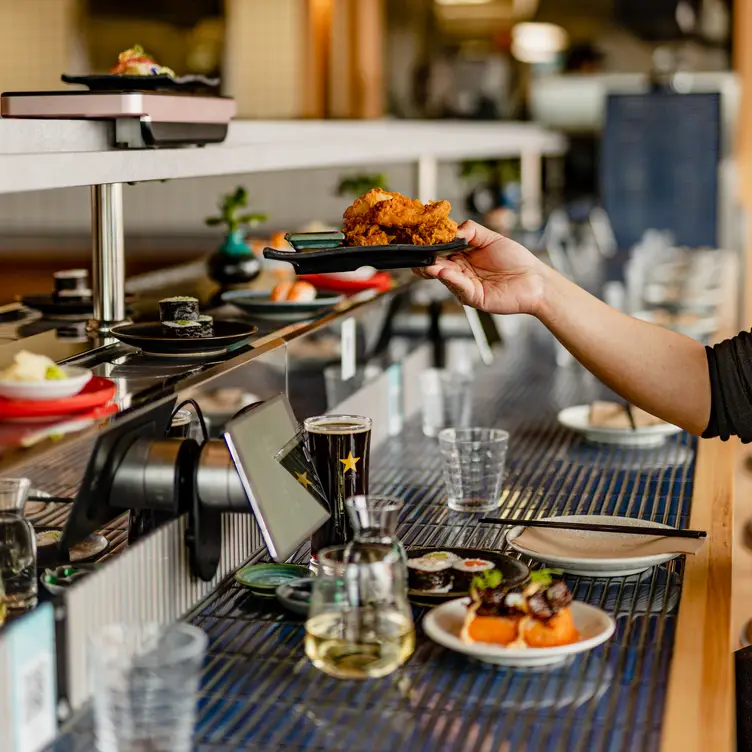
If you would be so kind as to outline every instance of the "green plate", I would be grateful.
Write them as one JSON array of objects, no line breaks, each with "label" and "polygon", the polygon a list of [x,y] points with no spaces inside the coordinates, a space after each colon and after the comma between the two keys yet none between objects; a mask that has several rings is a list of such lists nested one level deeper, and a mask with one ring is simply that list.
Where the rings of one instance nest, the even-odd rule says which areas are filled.
[{"label": "green plate", "polygon": [[282,564],[266,563],[246,566],[235,574],[235,579],[238,583],[247,587],[258,594],[270,597],[275,597],[277,587],[297,579],[310,576],[310,571],[306,566],[290,564]]}]

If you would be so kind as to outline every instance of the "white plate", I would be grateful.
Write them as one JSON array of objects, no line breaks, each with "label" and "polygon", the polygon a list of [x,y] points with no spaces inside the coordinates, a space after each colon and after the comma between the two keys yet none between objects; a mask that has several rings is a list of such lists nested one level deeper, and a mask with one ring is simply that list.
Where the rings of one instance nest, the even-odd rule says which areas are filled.
[{"label": "white plate", "polygon": [[582,405],[563,409],[558,416],[558,423],[584,436],[586,440],[599,444],[612,444],[635,447],[653,447],[662,445],[668,437],[680,433],[682,429],[670,424],[665,424],[640,428],[636,430],[609,428],[590,426],[590,405]]},{"label": "white plate", "polygon": [[80,393],[91,379],[93,374],[89,369],[70,366],[61,366],[67,378],[58,380],[46,380],[30,382],[8,381],[0,380],[0,396],[8,399],[34,401],[46,401],[63,399],[75,396]]},{"label": "white plate", "polygon": [[615,622],[607,613],[591,605],[575,601],[570,606],[575,625],[583,639],[574,644],[549,648],[511,648],[485,643],[464,644],[459,637],[470,599],[464,598],[445,603],[431,610],[423,620],[424,631],[431,639],[444,647],[487,663],[513,667],[533,667],[557,664],[576,654],[588,651],[608,640],[615,631]]},{"label": "white plate", "polygon": [[[665,554],[649,556],[636,556],[628,558],[580,558],[569,556],[560,556],[535,552],[525,548],[515,541],[523,531],[523,526],[516,526],[507,533],[507,543],[517,552],[573,575],[604,577],[619,577],[638,574],[677,557],[681,554]],[[604,515],[567,515],[543,519],[579,522],[590,524],[618,524],[639,527],[658,527],[670,529],[667,525],[639,519]],[[581,534],[584,539],[588,538],[601,540],[608,538],[613,544],[614,549],[642,541],[647,538],[632,536],[620,538],[612,534],[583,531],[566,531],[572,534]]]}]

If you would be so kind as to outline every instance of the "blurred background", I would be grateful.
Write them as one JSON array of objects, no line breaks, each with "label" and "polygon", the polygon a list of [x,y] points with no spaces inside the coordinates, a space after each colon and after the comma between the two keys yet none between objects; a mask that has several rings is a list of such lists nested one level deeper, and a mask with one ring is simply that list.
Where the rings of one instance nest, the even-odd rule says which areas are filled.
[{"label": "blurred background", "polygon": [[[546,206],[586,216],[594,206],[606,206],[619,247],[631,247],[653,223],[649,215],[653,190],[671,197],[677,227],[668,227],[678,244],[732,247],[741,243],[734,139],[739,107],[739,87],[735,69],[733,0],[128,0],[0,0],[0,91],[61,89],[60,73],[106,72],[115,62],[120,51],[137,43],[175,72],[221,76],[223,93],[235,96],[241,119],[384,118],[534,121],[568,135],[568,155],[545,165]],[[221,194],[241,182],[249,188],[253,208],[271,216],[265,231],[296,229],[312,221],[337,225],[346,201],[336,190],[346,175],[340,170],[311,170],[129,186],[125,192],[129,274],[202,255],[216,246],[216,235],[202,223]],[[64,253],[68,264],[88,264],[90,240],[88,188],[0,196],[0,263],[12,271],[0,285],[0,299],[38,287],[34,274],[48,277]],[[452,200],[456,219],[471,215],[514,227],[520,165],[502,162],[440,165],[440,197]],[[382,174],[392,190],[414,192],[414,169],[406,165],[363,165],[363,175]],[[656,185],[654,172],[634,170],[637,147],[645,160],[664,159],[683,166],[672,185]],[[653,102],[648,111],[638,98],[610,102],[609,94],[689,94]],[[654,135],[650,153],[629,135],[647,130]]]}]

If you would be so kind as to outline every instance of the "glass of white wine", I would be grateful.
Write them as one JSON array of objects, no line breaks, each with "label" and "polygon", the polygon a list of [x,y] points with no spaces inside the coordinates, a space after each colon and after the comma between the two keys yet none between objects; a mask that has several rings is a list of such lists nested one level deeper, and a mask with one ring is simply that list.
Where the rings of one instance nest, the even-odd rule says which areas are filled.
[{"label": "glass of white wine", "polygon": [[318,556],[323,573],[315,579],[306,626],[305,648],[307,656],[317,668],[334,677],[345,679],[362,679],[382,677],[392,673],[407,661],[415,649],[415,632],[411,609],[406,595],[404,563],[392,546],[379,544],[361,544],[357,547],[335,546],[320,551]]}]

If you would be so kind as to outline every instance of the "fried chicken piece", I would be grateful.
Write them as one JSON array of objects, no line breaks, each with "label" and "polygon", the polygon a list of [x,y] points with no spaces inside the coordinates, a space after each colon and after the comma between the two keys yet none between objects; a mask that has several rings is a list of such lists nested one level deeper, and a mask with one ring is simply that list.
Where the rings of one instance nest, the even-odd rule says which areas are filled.
[{"label": "fried chicken piece", "polygon": [[400,243],[418,245],[432,245],[448,243],[455,239],[458,227],[457,223],[448,217],[438,223],[426,225],[424,224],[409,228],[401,228],[397,231],[396,242]]},{"label": "fried chicken piece", "polygon": [[394,194],[383,190],[380,188],[376,188],[356,199],[350,207],[344,212],[344,217],[346,228],[348,224],[357,223],[361,222],[366,215],[378,204],[391,199],[398,194]]},{"label": "fried chicken piece", "polygon": [[371,246],[388,245],[393,236],[389,235],[377,225],[361,224],[352,225],[351,229],[346,231],[346,243],[350,246]]}]

